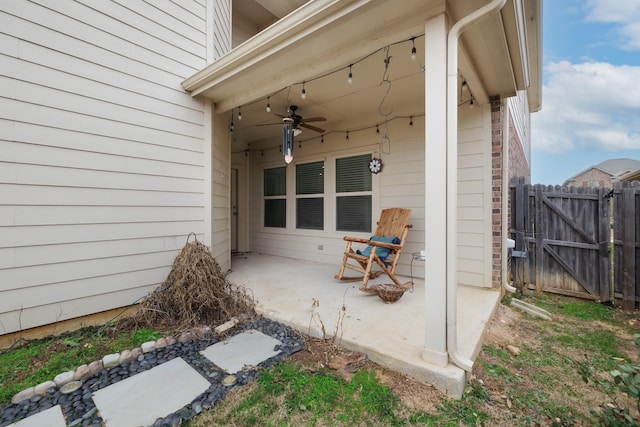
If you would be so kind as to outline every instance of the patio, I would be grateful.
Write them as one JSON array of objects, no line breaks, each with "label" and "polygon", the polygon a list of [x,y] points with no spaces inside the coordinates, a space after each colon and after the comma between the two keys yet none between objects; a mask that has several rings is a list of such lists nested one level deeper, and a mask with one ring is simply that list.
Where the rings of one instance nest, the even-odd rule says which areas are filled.
[{"label": "patio", "polygon": [[[461,397],[465,382],[465,371],[451,363],[446,367],[440,367],[425,361],[421,357],[424,346],[425,322],[425,303],[424,280],[416,279],[413,293],[406,292],[400,300],[392,304],[386,304],[375,295],[367,295],[358,290],[359,282],[341,282],[333,278],[340,266],[253,253],[241,253],[232,257],[232,270],[227,277],[233,283],[246,286],[253,291],[259,314],[290,326],[303,333],[322,338],[323,327],[327,338],[336,335],[338,345],[351,350],[366,353],[369,359],[387,368],[404,373],[419,380],[431,383],[449,395]],[[459,285],[457,295],[458,348],[461,355],[474,360],[481,348],[485,328],[500,300],[500,292],[495,289],[477,288]],[[370,284],[390,282],[385,275],[373,280]],[[413,272],[424,267],[423,261],[413,261]],[[403,282],[410,281],[410,277],[399,277]]]}]

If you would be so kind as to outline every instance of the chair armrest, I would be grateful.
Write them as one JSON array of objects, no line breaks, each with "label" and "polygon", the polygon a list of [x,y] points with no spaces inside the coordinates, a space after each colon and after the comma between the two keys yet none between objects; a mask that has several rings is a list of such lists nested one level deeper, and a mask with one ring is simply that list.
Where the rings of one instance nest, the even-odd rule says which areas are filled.
[{"label": "chair armrest", "polygon": [[367,243],[369,245],[378,247],[382,247],[394,250],[402,249],[400,248],[404,247],[400,244],[396,244],[377,241],[372,240],[368,240],[363,243]]},{"label": "chair armrest", "polygon": [[371,241],[368,240],[370,239],[357,238],[357,237],[344,236],[343,240],[351,242],[361,243],[366,244]]}]

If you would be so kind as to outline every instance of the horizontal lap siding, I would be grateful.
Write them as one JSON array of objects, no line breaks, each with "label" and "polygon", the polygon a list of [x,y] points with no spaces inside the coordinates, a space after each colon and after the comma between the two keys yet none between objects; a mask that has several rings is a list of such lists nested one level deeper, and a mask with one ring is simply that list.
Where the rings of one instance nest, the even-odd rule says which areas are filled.
[{"label": "horizontal lap siding", "polygon": [[[389,153],[380,153],[378,143],[365,131],[351,133],[346,147],[343,138],[326,137],[323,143],[310,143],[294,150],[295,163],[305,163],[323,160],[335,162],[335,156],[341,157],[371,153],[383,160],[383,171],[374,176],[373,207],[373,226],[374,231],[381,209],[399,207],[412,209],[412,214],[409,221],[413,226],[408,235],[398,269],[399,274],[410,275],[411,253],[424,249],[425,216],[424,185],[424,117],[413,117],[413,128],[400,120],[390,122],[388,131],[392,140]],[[265,150],[264,153],[256,152],[249,153],[250,170],[251,214],[251,251],[333,264],[338,268],[345,248],[344,235],[368,237],[372,234],[337,231],[333,228],[334,218],[325,218],[325,231],[263,228],[263,186],[262,175],[265,167],[285,166],[281,153],[276,150]],[[325,178],[325,211],[335,215],[335,196],[328,194],[333,192],[334,180]],[[415,262],[413,268],[414,276],[423,277],[424,269]],[[291,164],[288,171],[288,178],[292,181],[295,174],[295,165]],[[290,194],[287,203],[295,203],[295,194]],[[334,171],[333,166],[325,164],[326,170]],[[275,141],[269,141],[265,146],[273,146]],[[235,156],[244,157],[245,153],[239,153]],[[359,249],[365,246],[357,245]]]},{"label": "horizontal lap siding", "polygon": [[[302,163],[321,160],[325,158],[332,159],[336,152],[344,155],[374,152],[383,159],[383,171],[374,178],[374,204],[378,209],[374,214],[374,224],[381,209],[395,207],[412,208],[410,221],[413,226],[409,234],[397,272],[407,275],[411,273],[411,254],[424,249],[425,220],[424,143],[424,118],[413,118],[414,126],[410,128],[400,121],[390,122],[391,152],[380,154],[378,143],[371,144],[370,135],[350,134],[348,149],[342,140],[326,138],[324,144],[308,144],[294,152],[296,162]],[[467,285],[491,287],[491,178],[490,115],[481,108],[472,109],[461,108],[458,153],[458,282]],[[250,153],[251,171],[251,225],[252,229],[251,250],[264,253],[330,263],[339,264],[345,247],[344,235],[367,237],[369,233],[355,233],[341,232],[328,228],[328,218],[325,217],[325,232],[305,230],[266,229],[262,227],[263,219],[262,176],[264,167],[283,166],[282,155],[273,149],[262,153],[256,152]],[[414,263],[413,274],[418,277],[423,275],[422,263]],[[335,210],[334,197],[325,197],[325,204],[330,202],[329,213]],[[295,173],[295,167],[289,166],[289,180]],[[444,201],[427,201],[427,203],[444,203]],[[290,196],[288,203],[295,203],[294,198]],[[236,155],[244,157],[243,152]]]},{"label": "horizontal lap siding", "polygon": [[491,224],[491,174],[490,117],[489,112],[482,108],[469,109],[461,107],[459,117],[458,172],[458,228],[457,232],[458,250],[458,283],[467,285],[491,287],[491,247],[492,243]]},{"label": "horizontal lap siding", "polygon": [[204,236],[204,161],[203,156],[204,106],[182,90],[181,82],[206,64],[206,16],[204,2],[84,1],[60,0],[54,2],[17,0],[0,4],[0,151],[0,335],[19,330],[128,305],[145,295],[164,280],[176,254],[185,243],[189,232]]}]

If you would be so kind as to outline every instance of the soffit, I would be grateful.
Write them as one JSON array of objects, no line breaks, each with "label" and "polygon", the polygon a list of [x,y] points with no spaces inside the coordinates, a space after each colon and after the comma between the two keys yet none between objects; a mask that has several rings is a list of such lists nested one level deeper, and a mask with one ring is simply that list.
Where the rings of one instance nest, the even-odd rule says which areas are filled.
[{"label": "soffit", "polygon": [[[424,112],[424,75],[421,69],[424,59],[424,21],[445,11],[452,22],[486,4],[486,0],[433,1],[407,0],[400,2],[377,0],[315,0],[305,4],[185,81],[182,85],[195,96],[208,97],[215,102],[217,112],[221,113],[241,107],[244,119],[235,123],[235,137],[248,141],[278,137],[279,126],[256,126],[271,123],[279,124],[279,118],[274,113],[284,115],[289,104],[299,105],[298,113],[305,117],[323,116],[328,120],[315,124],[328,131],[370,125],[383,119],[379,111],[392,111],[394,116],[416,115]],[[460,55],[460,70],[470,84],[476,98],[485,103],[490,95],[511,96],[524,84],[521,56],[514,56],[509,50],[519,47],[517,27],[513,22],[515,0],[508,0],[505,12],[498,12],[462,33]],[[409,58],[411,44],[392,45],[390,49],[391,61],[388,76],[393,86],[380,109],[386,86],[380,84],[384,74],[383,59],[386,52],[380,51],[353,67],[354,84],[346,85],[347,66],[384,47],[420,35],[415,41],[419,56],[415,62]],[[301,82],[306,82],[307,100],[300,99]],[[272,113],[265,112],[266,97],[271,95]]]}]

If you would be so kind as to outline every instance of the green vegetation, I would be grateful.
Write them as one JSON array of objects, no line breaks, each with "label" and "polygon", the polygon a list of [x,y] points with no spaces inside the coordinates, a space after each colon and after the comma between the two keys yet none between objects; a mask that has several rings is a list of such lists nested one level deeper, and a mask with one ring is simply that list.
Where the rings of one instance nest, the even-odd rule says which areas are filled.
[{"label": "green vegetation", "polygon": [[[375,426],[528,426],[540,425],[559,426],[590,425],[619,426],[638,426],[640,418],[640,318],[637,312],[626,312],[591,302],[552,295],[526,296],[527,300],[551,312],[554,320],[546,321],[507,307],[500,307],[497,318],[490,326],[485,343],[475,363],[472,377],[461,399],[451,399],[431,388],[407,382],[402,376],[383,372],[370,361],[352,375],[349,381],[320,365],[326,361],[320,352],[317,360],[303,357],[304,363],[288,359],[262,372],[258,380],[233,390],[221,403],[186,423],[191,427],[215,425],[244,426],[352,425]],[[13,394],[25,388],[53,378],[57,374],[167,334],[156,330],[125,331],[109,328],[89,328],[56,337],[32,341],[0,353],[0,407],[8,404]],[[415,398],[417,393],[419,400],[407,405],[407,396]]]},{"label": "green vegetation", "polygon": [[[374,372],[362,370],[355,373],[350,384],[335,375],[319,372],[311,372],[296,363],[287,362],[279,364],[263,373],[249,394],[240,399],[230,399],[194,421],[192,426],[217,425],[257,426],[272,425],[383,425],[393,426],[405,425],[411,421],[402,414],[398,398],[387,387],[380,384]],[[415,420],[420,419],[423,414],[413,413],[409,416]]]},{"label": "green vegetation", "polygon": [[74,332],[52,337],[20,343],[13,348],[0,351],[0,407],[9,404],[14,394],[26,388],[51,380],[60,373],[75,369],[79,366],[100,359],[105,355],[136,347],[146,341],[157,339],[162,335],[159,331],[144,329],[133,332],[116,332],[112,330],[107,331],[103,328],[91,327]]}]

